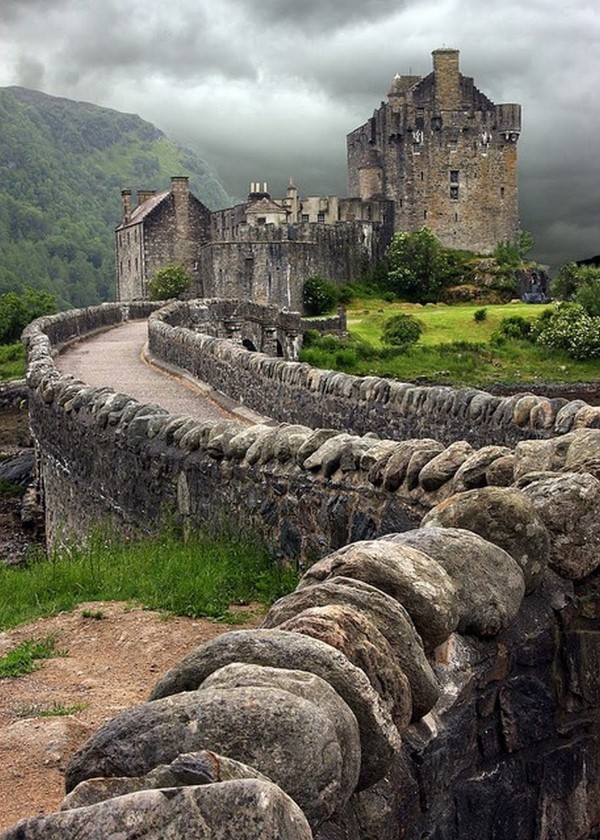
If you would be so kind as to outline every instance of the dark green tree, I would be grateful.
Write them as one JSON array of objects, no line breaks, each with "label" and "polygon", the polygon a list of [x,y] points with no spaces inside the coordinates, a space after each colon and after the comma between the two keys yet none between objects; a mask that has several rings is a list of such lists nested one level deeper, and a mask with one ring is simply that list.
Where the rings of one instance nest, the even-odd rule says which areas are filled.
[{"label": "dark green tree", "polygon": [[444,250],[434,235],[426,226],[415,233],[396,233],[387,251],[388,273],[386,282],[389,289],[402,299],[423,302],[435,301],[446,280],[446,265],[444,257]]},{"label": "dark green tree", "polygon": [[191,283],[191,279],[183,266],[179,264],[171,264],[157,270],[148,284],[148,293],[151,300],[164,300],[177,297],[186,292],[189,288]]},{"label": "dark green tree", "polygon": [[316,276],[308,278],[305,282],[303,288],[303,303],[305,311],[308,315],[315,316],[326,314],[332,311],[339,299],[339,295],[337,287],[329,281],[323,278]]}]

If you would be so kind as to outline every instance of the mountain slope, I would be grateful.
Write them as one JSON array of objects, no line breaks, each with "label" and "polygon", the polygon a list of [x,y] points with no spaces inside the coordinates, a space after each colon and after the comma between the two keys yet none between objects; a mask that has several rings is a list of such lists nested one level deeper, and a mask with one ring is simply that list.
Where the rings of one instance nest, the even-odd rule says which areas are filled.
[{"label": "mountain slope", "polygon": [[124,187],[167,189],[171,175],[189,175],[191,190],[211,209],[227,206],[232,201],[206,163],[194,153],[173,143],[157,128],[137,116],[16,87],[0,88],[0,292],[20,291],[27,285],[45,290],[55,295],[60,306],[83,306],[111,299],[114,293],[114,256],[113,231],[120,218],[120,189]]}]

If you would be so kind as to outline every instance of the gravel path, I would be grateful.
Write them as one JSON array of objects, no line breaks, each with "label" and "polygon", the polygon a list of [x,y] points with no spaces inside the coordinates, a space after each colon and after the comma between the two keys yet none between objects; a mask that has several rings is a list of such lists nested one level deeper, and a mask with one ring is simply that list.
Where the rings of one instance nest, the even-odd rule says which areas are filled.
[{"label": "gravel path", "polygon": [[158,404],[174,414],[187,414],[202,420],[211,419],[255,419],[232,403],[228,406],[226,398],[216,399],[208,395],[211,391],[210,387],[190,380],[182,372],[178,373],[172,368],[167,372],[143,359],[143,349],[147,339],[147,321],[128,322],[71,346],[55,360],[58,369],[95,387],[109,386],[118,392],[126,394],[143,403]]}]

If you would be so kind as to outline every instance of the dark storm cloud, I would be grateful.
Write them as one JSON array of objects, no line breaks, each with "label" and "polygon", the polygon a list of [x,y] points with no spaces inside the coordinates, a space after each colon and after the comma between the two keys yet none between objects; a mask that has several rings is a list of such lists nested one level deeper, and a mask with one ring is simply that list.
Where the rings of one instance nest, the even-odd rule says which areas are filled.
[{"label": "dark storm cloud", "polygon": [[308,32],[329,32],[333,30],[343,29],[365,21],[374,22],[388,17],[399,11],[406,3],[395,0],[323,0],[247,0],[244,4],[249,13],[268,24],[283,26],[293,31]]}]

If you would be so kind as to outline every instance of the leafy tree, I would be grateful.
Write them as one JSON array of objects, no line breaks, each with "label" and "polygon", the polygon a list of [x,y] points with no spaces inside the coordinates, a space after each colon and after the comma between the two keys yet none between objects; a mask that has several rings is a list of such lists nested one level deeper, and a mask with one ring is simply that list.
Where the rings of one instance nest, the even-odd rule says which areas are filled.
[{"label": "leafy tree", "polygon": [[32,320],[43,315],[50,314],[56,311],[56,304],[53,296],[44,291],[27,288],[22,296],[12,292],[0,295],[0,344],[11,344],[18,341],[23,330]]},{"label": "leafy tree", "polygon": [[185,292],[189,289],[191,283],[191,279],[183,266],[179,264],[171,264],[157,270],[148,284],[148,293],[151,300],[164,300],[177,297]]},{"label": "leafy tree", "polygon": [[600,267],[588,265],[579,266],[573,261],[562,266],[557,277],[552,281],[552,293],[564,301],[574,301],[583,307],[587,314],[594,316],[600,315]]},{"label": "leafy tree", "polygon": [[527,231],[521,230],[515,239],[511,240],[507,239],[502,241],[498,244],[494,253],[494,257],[500,266],[515,267],[522,263],[527,255],[534,245],[534,239],[532,234]]},{"label": "leafy tree", "polygon": [[417,342],[422,333],[422,326],[416,318],[410,314],[400,313],[388,319],[385,323],[382,331],[381,340],[384,344],[387,344],[397,348],[405,349],[409,346]]},{"label": "leafy tree", "polygon": [[316,316],[326,314],[332,311],[339,299],[339,295],[337,287],[329,281],[319,276],[311,276],[305,282],[303,288],[303,303],[305,311],[309,315]]},{"label": "leafy tree", "polygon": [[472,261],[475,254],[470,252],[444,248],[434,235],[426,226],[417,232],[411,233],[399,233],[394,236],[386,255],[388,270],[385,284],[397,297],[418,302],[429,302],[437,300],[442,289],[447,286],[469,282],[473,273]]}]

